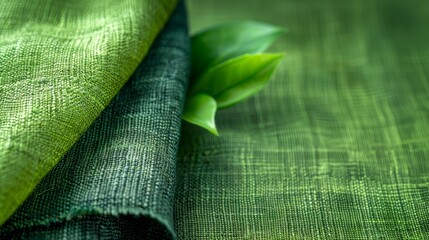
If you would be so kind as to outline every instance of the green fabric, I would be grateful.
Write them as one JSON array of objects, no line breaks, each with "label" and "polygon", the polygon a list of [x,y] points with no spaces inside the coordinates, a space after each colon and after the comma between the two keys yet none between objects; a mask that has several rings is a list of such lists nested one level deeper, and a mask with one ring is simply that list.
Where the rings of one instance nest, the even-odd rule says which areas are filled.
[{"label": "green fabric", "polygon": [[0,239],[156,239],[171,238],[175,236],[173,228],[173,202],[175,182],[175,172],[182,111],[189,72],[189,39],[184,5],[181,3],[151,48],[146,59],[142,62],[129,81],[77,143],[41,182],[27,200],[0,230]]},{"label": "green fabric", "polygon": [[[180,124],[179,116],[184,98],[187,70],[187,47],[184,20],[174,17],[167,33],[122,91],[83,137],[38,186],[30,197],[0,230],[0,239],[74,239],[121,238],[154,239],[174,237],[173,223],[178,239],[429,239],[429,60],[429,1],[373,0],[351,1],[248,0],[244,5],[242,0],[189,0],[193,30],[226,20],[252,19],[288,27],[289,33],[273,47],[273,51],[286,51],[285,60],[269,86],[260,94],[230,109],[219,111],[216,118],[221,137],[213,136],[201,129],[188,125],[182,130],[176,177],[174,171]],[[33,6],[16,1],[0,3],[1,34],[0,45],[0,215],[3,222],[95,118],[125,81],[140,61],[154,36],[167,16],[173,5],[158,1],[93,2],[62,1],[39,4],[37,0]],[[178,185],[173,199],[175,181]],[[174,201],[174,224],[172,219]]]},{"label": "green fabric", "polygon": [[122,1],[106,0],[73,0],[69,1],[57,0],[0,1],[0,170],[0,225],[10,216],[29,194],[40,180],[59,160],[96,118],[131,75],[144,56],[157,33],[161,29],[175,5],[175,0],[126,0]]},{"label": "green fabric", "polygon": [[183,128],[178,169],[175,214],[176,233],[180,239],[429,239],[429,1],[373,0],[340,1],[296,0],[189,0],[189,13],[193,31],[227,20],[252,19],[286,27],[290,30],[271,50],[286,52],[285,59],[267,88],[260,94],[232,108],[217,112],[216,122],[221,137],[215,137],[200,129],[187,125]]}]

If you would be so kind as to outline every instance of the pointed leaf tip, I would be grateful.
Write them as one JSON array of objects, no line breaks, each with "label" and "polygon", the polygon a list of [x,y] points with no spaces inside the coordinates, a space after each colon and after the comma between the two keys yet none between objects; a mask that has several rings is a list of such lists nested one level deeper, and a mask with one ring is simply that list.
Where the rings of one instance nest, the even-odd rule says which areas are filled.
[{"label": "pointed leaf tip", "polygon": [[268,81],[285,54],[246,54],[219,64],[211,68],[200,78],[195,82],[190,91],[192,95],[203,93],[211,96],[216,100],[218,108],[224,108],[233,105],[258,92],[265,86]]},{"label": "pointed leaf tip", "polygon": [[182,119],[190,123],[201,127],[207,130],[214,135],[219,136],[215,123],[215,116],[217,108],[217,104],[215,100],[210,96],[206,94],[199,94],[189,98],[186,103],[184,112],[182,116]]},{"label": "pointed leaf tip", "polygon": [[219,25],[198,33],[192,37],[192,77],[193,81],[199,77],[209,68],[220,63],[239,56],[243,54],[249,54],[262,53],[277,39],[286,32],[286,29],[268,24],[251,21],[244,21],[242,22],[235,22]]}]

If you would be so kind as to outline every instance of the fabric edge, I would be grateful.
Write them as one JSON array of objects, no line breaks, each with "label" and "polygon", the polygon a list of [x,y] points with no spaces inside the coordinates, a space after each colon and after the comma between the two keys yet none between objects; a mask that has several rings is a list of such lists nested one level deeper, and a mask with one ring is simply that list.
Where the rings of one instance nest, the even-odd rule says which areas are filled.
[{"label": "fabric edge", "polygon": [[111,217],[118,218],[126,216],[132,217],[137,219],[142,218],[147,218],[150,220],[155,221],[165,228],[170,235],[173,240],[177,238],[176,234],[174,230],[174,226],[170,226],[168,220],[151,211],[146,211],[139,208],[129,208],[119,209],[118,211],[107,213],[101,209],[97,208],[91,208],[89,209],[79,209],[59,217],[54,219],[54,217],[41,221],[33,222],[35,224],[27,223],[23,226],[19,228],[11,228],[4,232],[1,232],[0,237],[4,236],[13,235],[14,232],[32,228],[41,227],[49,227],[55,225],[61,225],[74,220],[83,218],[96,216],[103,217]]}]

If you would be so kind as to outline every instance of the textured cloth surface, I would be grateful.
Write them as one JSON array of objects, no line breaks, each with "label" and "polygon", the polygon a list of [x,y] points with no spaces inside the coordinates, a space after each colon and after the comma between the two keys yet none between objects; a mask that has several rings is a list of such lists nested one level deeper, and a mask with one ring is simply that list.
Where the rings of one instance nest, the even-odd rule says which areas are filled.
[{"label": "textured cloth surface", "polygon": [[159,239],[174,237],[173,224],[173,200],[175,180],[176,155],[178,146],[180,129],[180,115],[182,111],[189,70],[189,41],[184,5],[180,4],[167,25],[149,51],[148,55],[124,87],[77,143],[41,182],[30,196],[2,228],[0,235],[0,239],[117,239]]},{"label": "textured cloth surface", "polygon": [[182,239],[429,239],[429,1],[373,0],[346,1],[254,0],[243,1],[239,0],[189,0],[190,21],[194,30],[227,20],[252,19],[287,27],[290,31],[272,49],[286,52],[285,60],[270,84],[262,93],[232,108],[217,112],[217,124],[221,137],[215,137],[194,127],[185,126],[182,136],[178,169],[175,215],[177,236]]},{"label": "textured cloth surface", "polygon": [[106,0],[89,1],[83,0],[63,1],[59,0],[0,1],[0,165],[0,226],[25,199],[44,175],[49,171],[95,119],[131,75],[141,61],[159,30],[161,29],[175,5],[175,0],[126,0],[122,1]]}]

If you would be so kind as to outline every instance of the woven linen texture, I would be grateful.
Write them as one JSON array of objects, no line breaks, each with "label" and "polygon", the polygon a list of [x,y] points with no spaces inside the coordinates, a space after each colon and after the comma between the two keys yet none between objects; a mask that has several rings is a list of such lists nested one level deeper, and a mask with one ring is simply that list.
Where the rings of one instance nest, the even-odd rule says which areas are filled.
[{"label": "woven linen texture", "polygon": [[29,194],[40,180],[59,160],[95,119],[132,74],[142,59],[156,35],[163,26],[175,5],[175,0],[132,0],[116,1],[112,0],[88,1],[73,0],[69,1],[57,0],[0,1],[0,170],[0,225],[10,216]]},{"label": "woven linen texture", "polygon": [[183,106],[189,71],[189,42],[185,9],[181,3],[151,48],[147,56],[124,87],[77,143],[41,182],[25,202],[3,227],[0,236],[6,239],[154,239],[172,238],[175,236],[173,228],[173,203],[175,180],[175,172],[180,129],[180,117]]},{"label": "woven linen texture", "polygon": [[215,137],[189,125],[185,126],[181,142],[178,170],[175,215],[176,232],[180,239],[429,239],[429,1],[373,0],[346,1],[252,0],[245,1],[237,0],[189,0],[190,21],[194,30],[225,20],[252,19],[289,28],[289,32],[271,49],[286,52],[285,59],[267,88],[260,94],[230,109],[219,111],[216,118],[221,137]]}]

